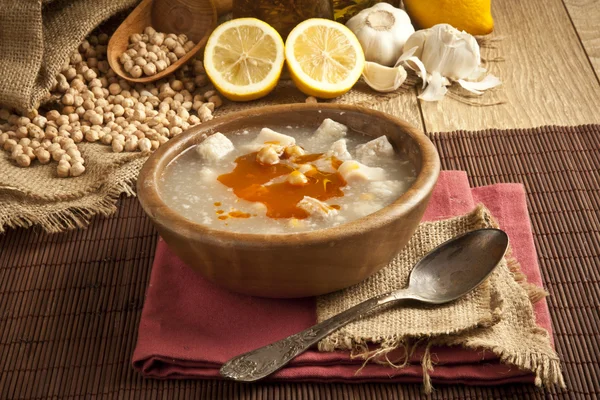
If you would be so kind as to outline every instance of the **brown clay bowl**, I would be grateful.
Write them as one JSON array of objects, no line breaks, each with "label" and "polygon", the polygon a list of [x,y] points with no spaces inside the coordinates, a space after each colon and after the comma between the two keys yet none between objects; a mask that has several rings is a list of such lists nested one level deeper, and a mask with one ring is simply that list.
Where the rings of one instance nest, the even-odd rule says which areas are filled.
[{"label": "brown clay bowl", "polygon": [[[440,170],[440,161],[435,147],[425,135],[395,117],[375,111],[354,106],[327,104],[293,104],[268,107],[228,115],[190,129],[171,140],[152,155],[145,164],[138,178],[137,191],[140,203],[171,250],[193,269],[216,284],[235,292],[264,297],[289,298],[319,295],[341,289],[360,282],[386,265],[408,243],[424,213]],[[168,207],[161,199],[157,182],[166,166],[183,151],[203,141],[201,135],[220,132],[226,135],[243,129],[295,125],[316,129],[324,118],[332,118],[355,130],[376,137],[385,134],[397,150],[405,152],[417,168],[418,175],[410,189],[391,204],[374,213],[354,221],[334,227],[310,232],[283,234],[238,233],[216,230],[188,220]]]}]

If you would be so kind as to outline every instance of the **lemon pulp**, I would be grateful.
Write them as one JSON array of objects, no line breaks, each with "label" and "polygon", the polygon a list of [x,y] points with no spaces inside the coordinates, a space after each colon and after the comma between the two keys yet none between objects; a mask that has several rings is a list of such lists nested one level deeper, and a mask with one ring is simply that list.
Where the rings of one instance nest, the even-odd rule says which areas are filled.
[{"label": "lemon pulp", "polygon": [[322,19],[310,19],[298,25],[290,34],[286,42],[286,60],[293,80],[298,88],[306,94],[323,98],[331,98],[336,97],[348,91],[356,82],[359,78],[364,64],[364,55],[357,39],[349,29],[339,23]]},{"label": "lemon pulp", "polygon": [[282,39],[274,29],[264,22],[253,18],[243,18],[226,22],[218,27],[209,38],[205,51],[205,67],[207,74],[215,86],[223,95],[231,100],[240,101],[257,99],[269,93],[276,85],[280,75],[284,59]]}]

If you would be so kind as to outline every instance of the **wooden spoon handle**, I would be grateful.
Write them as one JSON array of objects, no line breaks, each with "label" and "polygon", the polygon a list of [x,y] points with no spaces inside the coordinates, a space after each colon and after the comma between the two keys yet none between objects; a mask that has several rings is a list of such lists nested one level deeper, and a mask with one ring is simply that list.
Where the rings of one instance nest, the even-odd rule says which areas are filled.
[{"label": "wooden spoon handle", "polygon": [[233,5],[233,0],[212,0],[215,6],[218,16],[228,13],[232,11]]}]

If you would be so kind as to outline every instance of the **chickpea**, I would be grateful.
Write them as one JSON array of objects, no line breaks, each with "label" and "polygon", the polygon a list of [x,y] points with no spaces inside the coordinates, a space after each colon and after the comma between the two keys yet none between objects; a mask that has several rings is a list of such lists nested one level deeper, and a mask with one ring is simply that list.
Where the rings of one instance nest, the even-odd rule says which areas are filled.
[{"label": "chickpea", "polygon": [[183,49],[184,49],[186,53],[190,51],[195,47],[195,43],[193,41],[189,41],[189,40],[183,44]]},{"label": "chickpea", "polygon": [[69,173],[70,173],[70,176],[75,177],[80,176],[85,170],[85,168],[81,162],[77,161],[71,165]]},{"label": "chickpea", "polygon": [[162,45],[165,39],[165,34],[163,33],[156,33],[150,38],[150,42],[155,45],[160,46]]},{"label": "chickpea", "polygon": [[3,149],[7,151],[12,151],[15,146],[17,146],[17,142],[13,139],[8,139],[4,142],[3,147]]},{"label": "chickpea", "polygon": [[152,76],[156,74],[157,70],[156,64],[154,62],[150,62],[143,66],[143,73],[148,76]]},{"label": "chickpea", "polygon": [[129,42],[132,44],[135,44],[141,41],[142,39],[142,35],[138,33],[134,33],[136,34],[132,34],[129,38]]},{"label": "chickpea", "polygon": [[112,139],[112,148],[113,152],[118,153],[122,152],[124,149],[124,141]]},{"label": "chickpea", "polygon": [[69,162],[65,160],[60,160],[57,167],[57,175],[64,178],[69,176],[69,172],[71,167]]},{"label": "chickpea", "polygon": [[287,178],[287,182],[294,186],[303,186],[307,184],[308,183],[308,179],[302,172],[298,171],[293,171],[293,172],[289,174]]},{"label": "chickpea", "polygon": [[152,145],[149,139],[145,138],[143,138],[138,141],[138,148],[139,148],[141,152],[146,153],[150,151],[152,147]]},{"label": "chickpea", "polygon": [[139,57],[135,59],[135,64],[141,67],[143,67],[148,63],[146,59],[143,57]]},{"label": "chickpea", "polygon": [[93,131],[91,130],[85,133],[85,140],[89,142],[95,142],[99,140],[99,135],[97,131]]},{"label": "chickpea", "polygon": [[178,59],[177,55],[173,52],[168,52],[164,58],[161,58],[162,61],[164,61],[170,65],[170,64],[175,63]]},{"label": "chickpea", "polygon": [[206,104],[203,104],[198,111],[198,115],[202,122],[206,122],[211,120],[213,119],[212,112],[208,107]]},{"label": "chickpea", "polygon": [[221,107],[223,103],[221,98],[218,95],[214,95],[209,98],[208,97],[208,102],[213,103],[215,108],[217,108]]},{"label": "chickpea", "polygon": [[168,50],[174,50],[178,43],[177,44],[177,40],[176,40],[171,37],[167,36],[168,37],[164,39],[163,44],[164,45],[166,46]]},{"label": "chickpea", "polygon": [[205,75],[198,75],[194,78],[194,82],[197,87],[202,87],[207,85],[208,83],[208,77]]},{"label": "chickpea", "polygon": [[126,62],[131,61],[131,57],[129,53],[127,52],[123,52],[119,57],[119,61],[121,64],[125,64]]},{"label": "chickpea", "polygon": [[182,58],[186,54],[186,50],[181,46],[177,46],[173,51],[173,52],[178,58]]},{"label": "chickpea", "polygon": [[172,89],[178,92],[182,90],[183,90],[183,83],[179,80],[175,80],[170,83],[171,90]]},{"label": "chickpea", "polygon": [[138,149],[138,140],[136,136],[131,136],[130,138],[125,141],[124,150],[128,152],[132,152]]},{"label": "chickpea", "polygon": [[129,59],[123,63],[123,67],[126,72],[130,72],[133,68],[135,64],[133,60]]},{"label": "chickpea", "polygon": [[20,167],[27,167],[29,166],[31,162],[31,158],[27,155],[25,154],[21,154],[17,156],[15,160]]},{"label": "chickpea", "polygon": [[256,156],[257,162],[263,165],[271,165],[278,164],[280,160],[279,155],[275,146],[265,146],[259,150]]},{"label": "chickpea", "polygon": [[50,153],[50,152],[42,147],[39,147],[34,151],[37,159],[39,160],[41,164],[45,164],[49,163],[51,158]]}]

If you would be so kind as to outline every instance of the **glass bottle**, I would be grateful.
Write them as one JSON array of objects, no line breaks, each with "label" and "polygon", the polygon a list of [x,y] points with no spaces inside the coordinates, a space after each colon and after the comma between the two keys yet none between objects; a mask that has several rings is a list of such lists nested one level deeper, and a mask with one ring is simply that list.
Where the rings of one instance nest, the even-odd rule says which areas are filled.
[{"label": "glass bottle", "polygon": [[284,40],[292,29],[298,24],[303,21],[310,18],[320,18],[333,19],[333,0],[234,0],[233,5],[233,18],[248,17],[252,17],[257,18],[266,22],[275,28],[281,35]]}]

